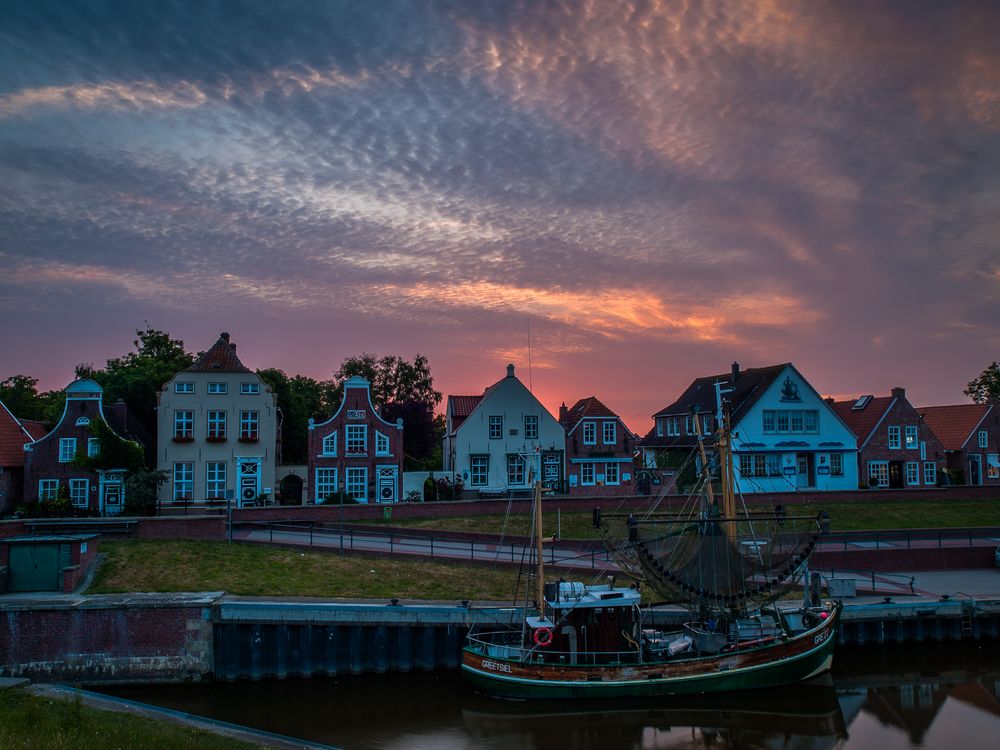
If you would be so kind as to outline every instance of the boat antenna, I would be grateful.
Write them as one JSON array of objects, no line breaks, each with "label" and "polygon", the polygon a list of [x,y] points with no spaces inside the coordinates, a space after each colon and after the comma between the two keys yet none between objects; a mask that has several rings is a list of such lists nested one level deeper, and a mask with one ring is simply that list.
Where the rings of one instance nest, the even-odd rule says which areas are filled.
[{"label": "boat antenna", "polygon": [[528,362],[529,392],[533,392],[532,383],[532,362],[531,351],[530,328],[530,314],[527,318],[527,340]]}]

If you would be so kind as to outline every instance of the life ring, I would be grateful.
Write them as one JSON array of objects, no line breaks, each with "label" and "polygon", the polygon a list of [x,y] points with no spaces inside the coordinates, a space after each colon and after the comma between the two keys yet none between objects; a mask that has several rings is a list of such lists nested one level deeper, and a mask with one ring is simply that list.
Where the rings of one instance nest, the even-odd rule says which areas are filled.
[{"label": "life ring", "polygon": [[553,630],[547,627],[540,627],[534,630],[533,637],[534,643],[538,646],[543,648],[551,645],[553,638]]}]

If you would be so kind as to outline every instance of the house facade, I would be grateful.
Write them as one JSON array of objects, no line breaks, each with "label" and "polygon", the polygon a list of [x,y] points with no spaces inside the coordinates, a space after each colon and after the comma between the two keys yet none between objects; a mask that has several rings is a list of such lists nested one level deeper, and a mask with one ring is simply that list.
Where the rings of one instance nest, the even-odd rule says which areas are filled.
[{"label": "house facade", "polygon": [[383,419],[371,402],[369,382],[364,377],[354,376],[344,382],[342,401],[337,411],[327,420],[317,424],[310,418],[308,444],[308,476],[311,483],[310,502],[322,503],[331,495],[342,491],[359,503],[394,503],[402,500],[403,428],[402,418],[393,423]]},{"label": "house facade", "polygon": [[238,508],[273,499],[278,435],[278,416],[275,396],[258,375],[242,364],[228,333],[222,333],[217,341],[192,365],[169,380],[158,394],[158,434],[157,467],[169,477],[160,490],[160,502],[223,502],[230,499]]},{"label": "house facade", "polygon": [[[696,379],[677,400],[653,415],[654,427],[640,442],[644,465],[654,470],[665,468],[659,464],[678,465],[697,446],[697,433],[711,436],[718,426],[720,398],[729,407],[734,475],[739,491],[746,494],[791,492],[803,490],[852,490],[857,488],[857,440],[851,431],[791,363],[743,370],[734,362],[730,372]],[[706,441],[708,447],[714,445],[714,437]]]},{"label": "house facade", "polygon": [[921,416],[908,400],[904,388],[892,388],[890,396],[863,395],[855,399],[830,403],[835,412],[858,438],[858,473],[860,485],[875,488],[896,488],[937,486],[940,469],[945,467],[945,451],[940,441]]},{"label": "house facade", "polygon": [[56,426],[44,436],[24,445],[24,500],[37,500],[41,503],[67,497],[75,509],[108,515],[121,514],[126,499],[124,481],[129,466],[110,465],[102,469],[92,469],[81,465],[79,459],[100,459],[110,448],[99,435],[107,428],[109,437],[134,443],[141,452],[144,446],[128,431],[124,404],[116,404],[117,410],[103,405],[103,388],[92,380],[79,378],[65,388],[66,399],[63,412]]},{"label": "house facade", "polygon": [[945,451],[946,464],[953,478],[960,477],[960,483],[971,485],[1000,485],[1000,404],[994,399],[984,404],[966,404],[946,406],[920,407],[917,411],[940,440]]},{"label": "house facade", "polygon": [[559,421],[566,433],[566,453],[568,494],[578,496],[633,495],[633,456],[637,437],[627,427],[620,417],[595,397],[581,399],[568,409],[564,403],[560,408]]},{"label": "house facade", "polygon": [[443,447],[444,471],[464,483],[465,491],[484,497],[532,489],[535,476],[540,476],[544,486],[556,492],[566,492],[565,449],[566,435],[563,427],[542,405],[515,375],[515,367],[510,364],[505,377],[485,390],[481,396],[448,396],[446,412],[446,429]]},{"label": "house facade", "polygon": [[47,432],[40,423],[28,420],[19,420],[0,400],[0,516],[13,512],[22,501],[23,497],[25,453],[24,446],[42,437]]}]

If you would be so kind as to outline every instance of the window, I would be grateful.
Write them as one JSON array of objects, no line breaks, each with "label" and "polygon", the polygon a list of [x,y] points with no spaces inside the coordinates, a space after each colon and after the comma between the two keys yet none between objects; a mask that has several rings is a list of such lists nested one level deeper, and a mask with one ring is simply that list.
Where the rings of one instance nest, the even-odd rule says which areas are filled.
[{"label": "window", "polygon": [[524,436],[526,440],[538,440],[538,416],[534,415],[526,415],[524,418],[524,430],[525,434]]},{"label": "window", "polygon": [[739,474],[743,477],[749,477],[753,475],[753,456],[750,454],[739,454]]},{"label": "window", "polygon": [[680,434],[679,423],[679,417],[668,417],[664,419],[666,436],[677,436]]},{"label": "window", "polygon": [[61,438],[59,442],[59,463],[65,463],[70,462],[74,459],[76,451],[76,438]]},{"label": "window", "polygon": [[193,411],[187,410],[176,410],[174,418],[174,439],[193,439]]},{"label": "window", "polygon": [[831,453],[829,459],[830,463],[831,475],[836,476],[842,476],[844,472],[843,469],[843,454],[839,453]]},{"label": "window", "polygon": [[517,454],[507,454],[507,481],[508,485],[522,485],[526,483],[525,472],[525,463],[522,457]]},{"label": "window", "polygon": [[207,439],[211,441],[225,441],[227,430],[227,415],[225,411],[219,410],[211,410],[207,412],[208,428]]},{"label": "window", "polygon": [[616,442],[616,423],[613,421],[604,421],[602,428],[602,442],[606,445],[614,445]]},{"label": "window", "polygon": [[376,455],[382,456],[386,456],[390,455],[390,442],[388,436],[377,431],[375,432],[376,444]]},{"label": "window", "polygon": [[777,411],[775,415],[776,428],[776,432],[781,433],[786,433],[790,431],[789,424],[789,411]]},{"label": "window", "polygon": [[768,476],[774,477],[781,476],[781,454],[767,454],[766,461]]},{"label": "window", "polygon": [[178,500],[191,499],[193,495],[193,484],[194,474],[192,462],[181,462],[174,464],[173,475],[173,499]]},{"label": "window", "polygon": [[227,485],[227,464],[224,462],[206,462],[206,497],[210,499],[214,498],[219,499],[224,499],[226,495]]},{"label": "window", "polygon": [[703,435],[707,435],[711,434],[713,426],[713,418],[711,415],[707,414],[702,416],[702,427]]},{"label": "window", "polygon": [[583,424],[583,441],[584,445],[592,445],[596,444],[596,423],[592,421],[585,421]]},{"label": "window", "polygon": [[913,461],[905,463],[906,479],[907,485],[920,485],[919,466],[920,468],[919,462]]},{"label": "window", "polygon": [[472,486],[485,486],[488,482],[489,460],[489,455],[481,454],[479,455],[470,455],[470,482]]},{"label": "window", "polygon": [[685,418],[685,434],[693,434],[693,431],[691,423],[691,418],[689,414]]},{"label": "window", "polygon": [[69,495],[72,504],[77,507],[86,507],[88,504],[89,480],[85,478],[83,479],[69,479]]},{"label": "window", "polygon": [[87,453],[88,457],[94,457],[99,456],[100,452],[100,438],[88,438],[87,449]]},{"label": "window", "polygon": [[935,462],[925,462],[923,466],[924,480],[925,485],[933,486],[936,485],[936,477],[937,471]]},{"label": "window", "polygon": [[905,431],[905,446],[907,450],[916,450],[918,446],[917,426],[905,426],[904,433]]},{"label": "window", "polygon": [[337,456],[337,432],[333,432],[322,439],[322,455],[329,456]]},{"label": "window", "polygon": [[871,480],[875,480],[875,485],[879,487],[888,487],[888,461],[868,461],[868,470],[869,484],[871,485]]},{"label": "window", "polygon": [[345,489],[348,495],[354,499],[361,502],[367,502],[367,467],[348,467],[345,471],[346,484]]},{"label": "window", "polygon": [[763,431],[766,433],[773,433],[776,431],[775,418],[775,410],[765,410],[763,413]]},{"label": "window", "polygon": [[347,425],[346,430],[345,454],[363,454],[367,452],[367,425]]},{"label": "window", "polygon": [[927,456],[926,453],[926,441],[920,441],[920,459],[925,460]]},{"label": "window", "polygon": [[246,442],[256,442],[259,438],[259,412],[255,410],[240,411],[240,440]]},{"label": "window", "polygon": [[666,418],[657,418],[656,423],[656,433],[658,437],[662,437],[666,433],[667,423]]},{"label": "window", "polygon": [[980,430],[978,433],[978,447],[983,448],[988,448],[988,432],[985,430]]},{"label": "window", "polygon": [[758,477],[763,477],[767,476],[766,454],[756,454],[754,457],[754,475]]},{"label": "window", "polygon": [[815,410],[805,410],[803,413],[803,430],[807,433],[815,433],[819,431],[818,426],[818,412]]},{"label": "window", "polygon": [[580,465],[580,479],[581,485],[595,485],[595,465],[592,463],[585,463]]},{"label": "window", "polygon": [[901,447],[900,432],[900,426],[888,426],[888,449],[898,449]]},{"label": "window", "polygon": [[763,410],[762,415],[762,425],[764,433],[771,434],[796,433],[818,433],[818,412],[814,410],[803,410]]},{"label": "window", "polygon": [[620,483],[619,474],[619,467],[617,463],[607,463],[605,469],[605,483],[609,485],[617,485]]},{"label": "window", "polygon": [[208,394],[220,395],[228,393],[228,383],[208,383],[207,390]]},{"label": "window", "polygon": [[314,496],[316,502],[324,501],[327,497],[337,492],[337,468],[316,468],[315,491]]},{"label": "window", "polygon": [[790,432],[796,433],[800,433],[804,432],[803,421],[803,415],[801,411],[792,411],[789,416],[790,418]]},{"label": "window", "polygon": [[59,481],[58,479],[41,479],[39,482],[39,500],[42,501],[55,499],[58,495]]},{"label": "window", "polygon": [[502,439],[503,433],[503,416],[489,416],[489,439]]},{"label": "window", "polygon": [[193,394],[195,391],[195,384],[192,382],[175,382],[175,393],[182,394]]},{"label": "window", "polygon": [[255,395],[260,393],[260,383],[241,383],[240,387],[240,391],[241,395]]}]

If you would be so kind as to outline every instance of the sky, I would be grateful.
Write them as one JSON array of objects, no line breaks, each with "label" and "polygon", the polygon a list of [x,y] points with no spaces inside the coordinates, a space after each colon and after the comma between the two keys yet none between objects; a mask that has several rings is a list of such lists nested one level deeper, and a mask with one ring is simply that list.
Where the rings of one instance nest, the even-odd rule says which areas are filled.
[{"label": "sky", "polygon": [[503,376],[508,361],[549,410],[595,394],[638,432],[696,376],[789,361],[824,395],[884,394],[899,384],[917,406],[963,402],[962,388],[1000,354],[1000,4],[996,2],[678,1],[597,0],[306,2],[59,2],[4,0],[0,19],[0,379],[22,372],[38,378],[43,389],[64,387],[81,361],[98,364],[125,353],[146,322],[203,351],[228,330],[246,364],[328,379],[345,357],[365,352],[428,357],[437,388],[446,394],[476,394]]}]

